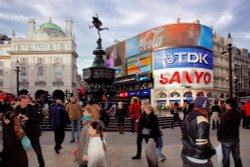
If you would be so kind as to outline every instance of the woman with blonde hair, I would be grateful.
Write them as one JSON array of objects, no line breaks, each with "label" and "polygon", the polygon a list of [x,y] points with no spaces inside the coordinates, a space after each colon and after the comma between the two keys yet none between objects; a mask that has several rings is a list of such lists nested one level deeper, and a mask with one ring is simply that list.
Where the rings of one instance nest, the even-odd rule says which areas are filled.
[{"label": "woman with blonde hair", "polygon": [[3,129],[3,149],[1,153],[0,154],[1,159],[2,157],[2,162],[1,166],[4,167],[28,167],[28,160],[26,152],[23,147],[21,142],[22,138],[25,134],[22,128],[20,123],[20,119],[18,117],[15,112],[9,111],[7,112],[6,112],[3,118],[5,125]]},{"label": "woman with blonde hair", "polygon": [[145,139],[146,139],[147,143],[145,150],[145,153],[148,164],[149,167],[158,167],[158,157],[156,151],[156,145],[157,141],[161,136],[158,121],[157,117],[154,113],[154,109],[153,108],[150,104],[146,104],[144,107],[144,110],[146,115],[147,116],[142,119],[140,127],[138,133],[141,133]]},{"label": "woman with blonde hair", "polygon": [[83,113],[84,117],[82,119],[83,124],[84,124],[82,129],[78,145],[76,158],[79,165],[79,167],[83,167],[87,166],[88,162],[88,150],[90,135],[89,137],[88,130],[91,122],[98,121],[99,121],[99,115],[95,108],[95,107],[89,105],[84,108],[83,109]]}]

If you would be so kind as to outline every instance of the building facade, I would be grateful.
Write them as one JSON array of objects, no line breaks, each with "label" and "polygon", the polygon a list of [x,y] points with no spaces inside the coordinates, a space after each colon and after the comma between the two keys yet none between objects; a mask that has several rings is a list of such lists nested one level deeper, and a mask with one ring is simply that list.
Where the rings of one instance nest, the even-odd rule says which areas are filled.
[{"label": "building facade", "polygon": [[3,85],[0,89],[11,93],[16,94],[17,80],[17,74],[16,70],[18,65],[20,70],[19,75],[19,88],[20,92],[24,91],[28,91],[30,95],[36,98],[45,92],[54,97],[55,98],[64,97],[64,91],[75,94],[78,88],[77,69],[77,61],[78,55],[76,52],[76,45],[72,28],[73,21],[69,19],[65,21],[65,32],[58,25],[54,24],[50,18],[48,22],[43,24],[37,29],[35,20],[32,18],[28,20],[28,33],[27,38],[16,38],[14,32],[11,42],[8,44],[3,44],[1,50],[1,57],[6,57],[5,61],[1,59],[6,67],[9,65],[9,69],[4,68],[6,76],[4,78],[10,82],[3,83]]},{"label": "building facade", "polygon": [[[136,95],[142,98],[148,98],[153,106],[171,106],[175,102],[182,104],[186,101],[190,101],[195,98],[201,93],[208,97],[211,101],[216,100],[224,100],[228,97],[229,91],[228,81],[229,75],[228,54],[222,54],[223,51],[227,50],[225,39],[215,34],[211,28],[198,23],[200,22],[190,23],[183,23],[177,22],[177,24],[171,24],[157,27],[121,42],[106,49],[108,63],[107,66],[116,68],[117,79],[115,81],[120,89],[120,95],[122,98]],[[234,96],[239,95],[240,91],[249,92],[249,54],[247,50],[240,50],[235,47],[233,49],[233,66],[235,82],[234,91]],[[244,77],[239,75],[237,64],[247,65],[242,69],[244,72]],[[113,65],[111,62],[109,59],[113,59]],[[244,90],[243,88],[244,81]]]}]

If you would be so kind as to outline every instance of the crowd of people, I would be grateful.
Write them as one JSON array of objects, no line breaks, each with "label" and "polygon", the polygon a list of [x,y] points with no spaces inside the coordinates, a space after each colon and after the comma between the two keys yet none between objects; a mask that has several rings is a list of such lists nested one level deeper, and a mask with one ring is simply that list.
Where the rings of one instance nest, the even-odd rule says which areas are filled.
[{"label": "crowd of people", "polygon": [[[28,167],[28,158],[27,153],[23,145],[23,140],[24,136],[28,137],[31,146],[35,152],[40,167],[46,166],[40,143],[41,131],[41,123],[45,116],[48,116],[54,135],[54,150],[56,154],[60,154],[65,136],[65,129],[68,123],[71,125],[71,138],[70,143],[76,142],[77,147],[74,150],[75,159],[80,167],[107,167],[106,156],[107,146],[105,129],[109,126],[109,117],[116,117],[118,124],[118,130],[119,134],[124,134],[124,122],[125,118],[129,118],[131,122],[131,134],[137,134],[136,141],[136,153],[132,160],[141,159],[142,149],[142,142],[146,141],[145,156],[149,167],[158,167],[160,161],[164,161],[168,158],[163,152],[163,132],[159,126],[158,120],[153,108],[148,101],[143,101],[136,97],[132,97],[129,106],[126,108],[123,102],[118,102],[117,107],[115,104],[108,106],[107,103],[90,103],[82,106],[73,95],[67,105],[58,99],[47,108],[41,101],[33,101],[28,95],[20,95],[18,102],[10,104],[5,101],[0,104],[0,116],[2,120],[3,134],[3,149],[0,153],[0,165],[4,167]],[[243,127],[249,130],[250,122],[250,100],[245,104],[238,106],[236,100],[231,98],[224,101],[220,101],[220,107],[218,101],[214,101],[214,105],[210,106],[210,100],[203,96],[199,96],[191,103],[187,103],[181,108],[177,102],[172,106],[171,113],[174,119],[171,125],[172,129],[177,121],[181,131],[183,147],[181,154],[183,162],[183,167],[213,167],[211,157],[216,154],[214,146],[211,144],[209,136],[210,129],[217,130],[217,138],[221,145],[222,153],[222,167],[230,167],[230,154],[232,151],[235,167],[242,167],[242,162],[240,156],[240,146],[239,129],[242,117],[243,119]],[[181,111],[184,114],[183,121],[179,115]]]}]

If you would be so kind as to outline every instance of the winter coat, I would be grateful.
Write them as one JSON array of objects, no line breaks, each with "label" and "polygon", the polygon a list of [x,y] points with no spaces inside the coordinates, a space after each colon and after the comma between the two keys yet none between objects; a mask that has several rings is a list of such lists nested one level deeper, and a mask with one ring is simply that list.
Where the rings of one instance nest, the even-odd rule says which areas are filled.
[{"label": "winter coat", "polygon": [[131,119],[138,119],[139,117],[140,103],[138,102],[136,103],[130,104],[129,109],[130,120]]},{"label": "winter coat", "polygon": [[64,105],[60,104],[55,104],[57,105],[52,106],[49,112],[49,119],[53,130],[54,129],[59,129],[63,128],[64,129],[66,127],[67,123],[70,124],[70,122],[68,114],[66,110],[65,109]]},{"label": "winter coat", "polygon": [[89,137],[90,139],[89,133],[88,135],[88,130],[91,122],[96,121],[97,121],[97,120],[90,118],[90,119],[85,121],[83,127],[81,131],[81,133],[79,141],[77,148],[77,161],[79,165],[86,165],[87,163],[87,161],[83,161],[82,158],[84,155],[88,155]]},{"label": "winter coat", "polygon": [[22,109],[20,106],[17,106],[15,111],[17,115],[21,113],[21,114],[26,115],[29,119],[24,123],[23,127],[25,132],[29,139],[31,139],[31,140],[39,138],[41,135],[41,129],[40,125],[43,119],[40,114],[39,116],[38,109],[36,107],[29,104],[28,103],[27,107]]},{"label": "winter coat", "polygon": [[222,113],[221,122],[219,128],[217,132],[217,135],[218,141],[224,141],[232,139],[239,139],[239,128],[241,120],[241,114],[238,110],[232,109],[228,111],[226,111],[223,115]]},{"label": "winter coat", "polygon": [[3,149],[1,153],[1,155],[3,163],[1,167],[28,167],[28,160],[26,152],[23,147],[21,143],[21,140],[18,139],[14,130],[14,128],[13,124],[9,123],[11,124],[5,125],[5,127],[3,129]]},{"label": "winter coat", "polygon": [[250,102],[248,102],[243,106],[242,110],[244,110],[246,115],[246,116],[250,116]]},{"label": "winter coat", "polygon": [[66,106],[66,110],[69,114],[70,121],[71,120],[80,120],[82,117],[81,109],[79,104],[75,102],[75,103],[70,102],[70,104],[69,102]]},{"label": "winter coat", "polygon": [[127,112],[124,107],[120,109],[121,108],[117,107],[116,112],[116,118],[123,118],[127,117]]},{"label": "winter coat", "polygon": [[[156,142],[161,135],[160,132],[159,125],[157,117],[154,113],[155,112],[152,112],[148,115],[144,113],[141,116],[139,120],[138,127],[138,135],[141,135],[146,138],[153,138],[155,142]],[[150,134],[145,136],[145,135],[142,134],[143,128],[151,129],[150,130]]]}]

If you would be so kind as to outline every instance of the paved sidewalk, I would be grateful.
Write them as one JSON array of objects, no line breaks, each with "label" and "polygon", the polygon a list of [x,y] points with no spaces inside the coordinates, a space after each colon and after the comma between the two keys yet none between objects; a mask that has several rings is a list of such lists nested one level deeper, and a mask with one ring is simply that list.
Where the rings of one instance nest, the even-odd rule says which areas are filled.
[{"label": "paved sidewalk", "polygon": [[[125,133],[124,135],[120,135],[114,132],[107,132],[107,138],[108,146],[107,157],[108,167],[142,167],[147,166],[145,157],[143,149],[142,159],[138,160],[131,160],[131,157],[135,155],[136,151],[136,135],[132,135],[129,133]],[[76,144],[70,144],[70,132],[66,132],[66,136],[60,156],[54,153],[53,146],[53,132],[45,131],[41,138],[42,148],[44,156],[46,163],[46,167],[77,167],[77,165],[74,161],[74,157],[72,151]],[[165,162],[160,162],[160,167],[181,167],[182,165],[180,154],[182,146],[180,138],[180,131],[179,127],[174,129],[164,129],[164,152],[168,158]],[[244,167],[250,167],[250,160],[249,156],[250,144],[249,140],[250,138],[250,130],[241,129],[241,155],[243,162]],[[29,159],[29,167],[36,167],[38,166],[34,151],[30,150],[28,153]],[[217,145],[215,131],[211,131],[211,138],[213,145]],[[217,167],[217,160],[215,155],[212,160],[213,160],[215,167]],[[2,133],[0,129],[0,136],[2,140]],[[231,165],[233,162],[231,159]],[[2,149],[1,145],[0,149]]]}]

